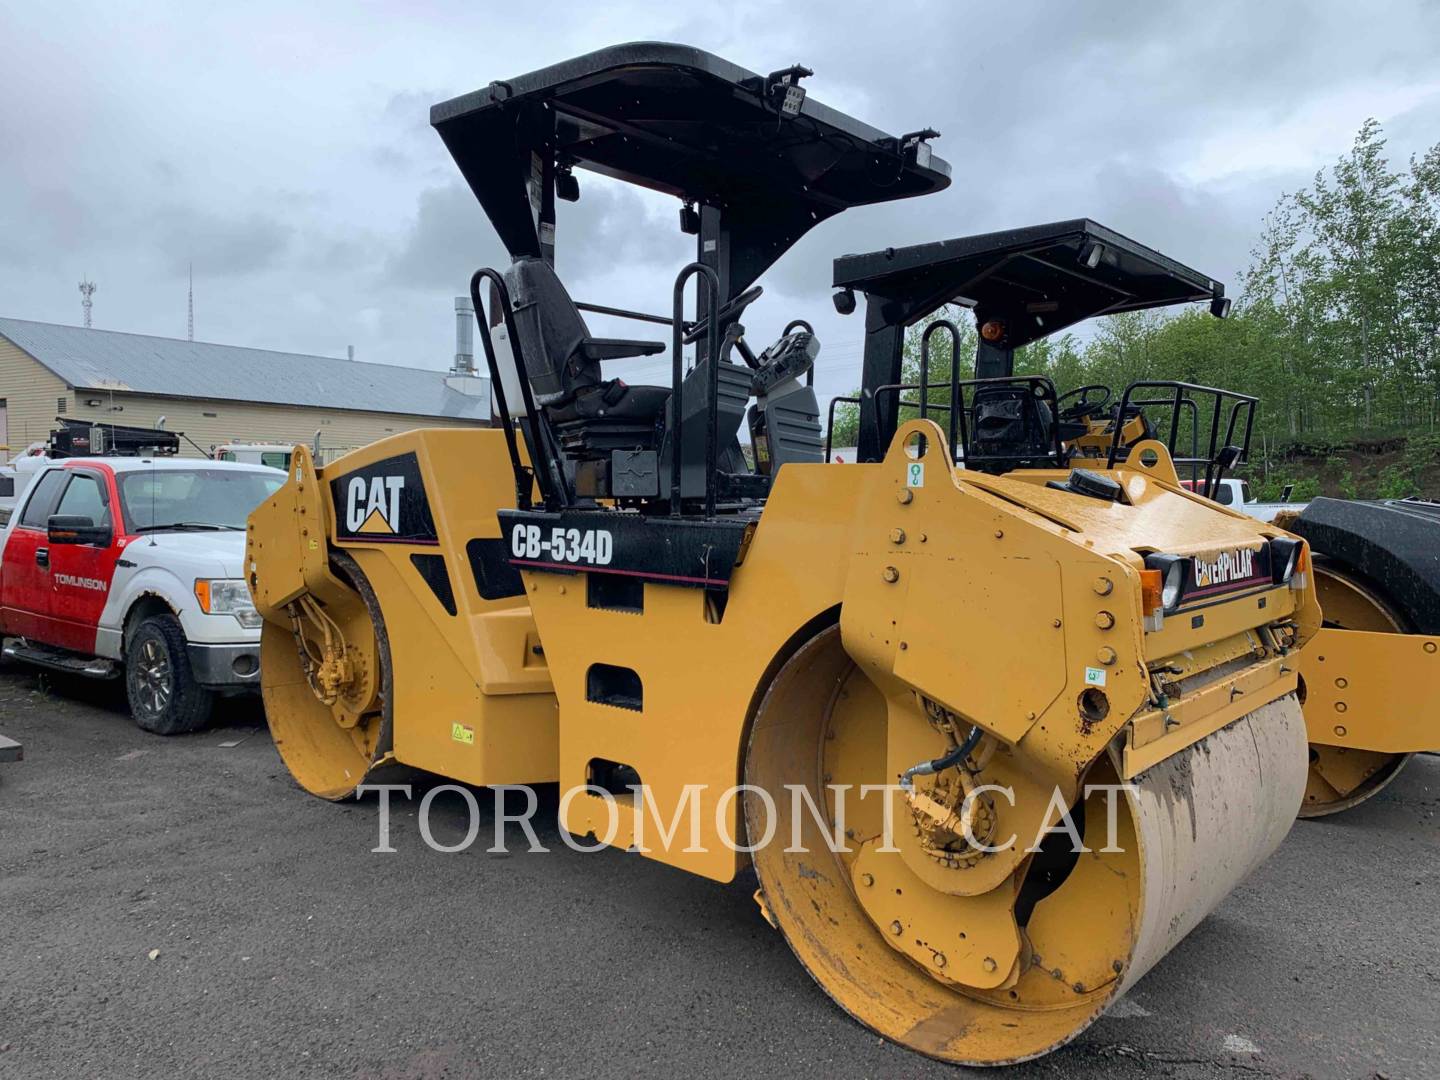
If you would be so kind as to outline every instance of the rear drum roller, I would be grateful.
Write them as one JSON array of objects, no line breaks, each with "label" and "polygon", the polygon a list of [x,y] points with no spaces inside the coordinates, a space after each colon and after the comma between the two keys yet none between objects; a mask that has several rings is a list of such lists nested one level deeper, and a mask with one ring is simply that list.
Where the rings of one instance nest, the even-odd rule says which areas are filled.
[{"label": "rear drum roller", "polygon": [[[807,642],[781,668],[757,711],[746,756],[746,824],[766,908],[807,971],[848,1014],[886,1038],[937,1059],[969,1065],[997,1065],[1035,1058],[1080,1034],[1219,903],[1286,836],[1302,796],[1306,764],[1304,719],[1293,694],[1271,703],[1149,770],[1118,798],[1114,851],[1107,851],[1107,798],[1097,790],[1073,815],[1090,849],[1076,857],[1044,847],[990,892],[969,896],[945,893],[924,883],[945,869],[907,879],[888,875],[874,850],[880,841],[884,796],[856,797],[862,784],[895,784],[885,773],[887,709],[881,694],[843,651],[839,629],[832,626]],[[846,851],[832,852],[827,845],[839,828],[835,788],[848,784],[843,821]],[[897,845],[913,842],[921,828],[897,809],[893,821]],[[1088,784],[1117,783],[1108,753],[1091,765]],[[935,851],[936,866],[959,865],[975,854]],[[829,817],[824,826],[791,788],[800,786]],[[983,781],[985,745],[971,760]],[[775,826],[770,843],[762,843],[769,817]]]},{"label": "rear drum roller", "polygon": [[[1373,797],[1395,779],[1412,755],[1353,749],[1314,743],[1310,744],[1310,767],[1301,818],[1321,817],[1347,810]],[[1317,592],[1326,626],[1347,630],[1393,633],[1408,633],[1407,621],[1384,597],[1334,562],[1319,556],[1313,556]]]},{"label": "rear drum roller", "polygon": [[[262,631],[261,654],[262,694],[272,737],[289,771],[299,784],[314,795],[333,800],[347,799],[374,768],[387,762],[392,744],[390,656],[383,617],[371,586],[354,559],[338,551],[332,555],[331,566],[337,578],[354,589],[307,613],[301,605],[291,605],[296,615],[290,627],[266,621]],[[343,654],[342,684],[327,687],[321,669],[327,631],[333,644],[337,639],[344,644],[331,650],[334,657]]]}]

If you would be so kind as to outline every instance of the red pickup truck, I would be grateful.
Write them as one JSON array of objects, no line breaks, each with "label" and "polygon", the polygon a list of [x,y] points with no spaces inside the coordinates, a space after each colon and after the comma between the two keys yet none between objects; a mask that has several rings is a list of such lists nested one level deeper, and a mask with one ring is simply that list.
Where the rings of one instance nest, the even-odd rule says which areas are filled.
[{"label": "red pickup truck", "polygon": [[124,677],[133,718],[144,729],[164,734],[193,730],[207,720],[215,696],[258,688],[260,618],[254,609],[242,573],[246,519],[251,509],[284,483],[284,472],[263,466],[173,458],[66,458],[48,463],[26,487],[0,537],[0,629],[7,658],[91,677]]}]

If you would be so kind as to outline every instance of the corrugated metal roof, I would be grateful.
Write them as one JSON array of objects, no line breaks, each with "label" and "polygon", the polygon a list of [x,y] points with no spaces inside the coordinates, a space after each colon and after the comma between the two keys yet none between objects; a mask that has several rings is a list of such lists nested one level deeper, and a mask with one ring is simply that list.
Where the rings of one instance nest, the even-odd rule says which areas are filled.
[{"label": "corrugated metal roof", "polygon": [[465,395],[445,385],[445,372],[173,339],[0,317],[0,333],[75,389],[111,390],[160,396],[227,400],[485,421],[490,419],[488,396]]}]

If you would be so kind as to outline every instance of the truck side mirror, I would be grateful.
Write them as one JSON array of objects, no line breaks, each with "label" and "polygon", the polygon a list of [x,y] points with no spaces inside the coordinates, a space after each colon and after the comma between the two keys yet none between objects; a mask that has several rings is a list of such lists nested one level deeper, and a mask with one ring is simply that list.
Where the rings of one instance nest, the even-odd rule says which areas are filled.
[{"label": "truck side mirror", "polygon": [[48,542],[52,545],[70,544],[103,546],[109,546],[113,538],[112,529],[108,524],[96,525],[92,519],[86,516],[74,515],[51,515],[47,523]]}]

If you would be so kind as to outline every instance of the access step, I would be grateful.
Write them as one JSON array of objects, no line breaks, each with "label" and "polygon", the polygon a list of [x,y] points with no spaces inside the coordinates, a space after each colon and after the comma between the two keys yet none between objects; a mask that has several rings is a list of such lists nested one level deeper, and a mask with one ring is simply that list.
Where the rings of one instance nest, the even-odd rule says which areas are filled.
[{"label": "access step", "polygon": [[108,659],[86,656],[19,639],[5,642],[3,653],[4,659],[27,663],[83,677],[101,679],[113,677],[119,673],[117,663]]}]

